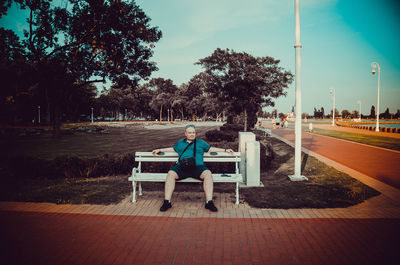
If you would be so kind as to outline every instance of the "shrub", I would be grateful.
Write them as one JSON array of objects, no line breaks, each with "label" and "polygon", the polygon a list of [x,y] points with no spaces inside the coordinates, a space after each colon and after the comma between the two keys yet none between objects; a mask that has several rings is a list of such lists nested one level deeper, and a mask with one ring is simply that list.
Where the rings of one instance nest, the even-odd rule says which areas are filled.
[{"label": "shrub", "polygon": [[207,131],[205,135],[206,135],[207,141],[212,142],[228,141],[231,142],[235,141],[236,138],[238,138],[238,133],[234,131],[227,131],[213,130],[209,130],[211,131]]},{"label": "shrub", "polygon": [[95,158],[87,159],[74,156],[60,156],[50,160],[24,156],[5,158],[0,159],[0,175],[4,177],[25,179],[34,178],[45,178],[49,179],[62,178],[94,178],[104,176],[124,174],[129,174],[135,165],[134,154],[129,153],[125,154],[111,155],[107,154],[103,156]]},{"label": "shrub", "polygon": [[220,127],[220,130],[223,131],[236,131],[234,132],[244,131],[244,125],[238,124],[233,124],[225,123],[224,125]]}]

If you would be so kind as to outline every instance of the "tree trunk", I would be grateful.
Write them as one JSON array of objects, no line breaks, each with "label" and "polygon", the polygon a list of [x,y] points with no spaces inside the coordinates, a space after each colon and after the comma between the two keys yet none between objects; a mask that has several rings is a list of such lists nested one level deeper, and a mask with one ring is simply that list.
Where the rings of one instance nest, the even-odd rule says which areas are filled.
[{"label": "tree trunk", "polygon": [[181,121],[185,120],[184,119],[184,117],[183,108],[181,108],[181,118],[182,116]]},{"label": "tree trunk", "polygon": [[247,129],[247,111],[248,110],[244,109],[244,130],[246,133]]},{"label": "tree trunk", "polygon": [[158,121],[162,121],[162,111],[163,107],[161,104],[160,113],[160,120]]},{"label": "tree trunk", "polygon": [[47,124],[51,124],[51,107],[49,101],[47,101],[46,117],[46,122]]},{"label": "tree trunk", "polygon": [[61,127],[59,115],[58,109],[55,105],[52,109],[53,123],[53,137],[59,137],[60,135],[60,127]]}]

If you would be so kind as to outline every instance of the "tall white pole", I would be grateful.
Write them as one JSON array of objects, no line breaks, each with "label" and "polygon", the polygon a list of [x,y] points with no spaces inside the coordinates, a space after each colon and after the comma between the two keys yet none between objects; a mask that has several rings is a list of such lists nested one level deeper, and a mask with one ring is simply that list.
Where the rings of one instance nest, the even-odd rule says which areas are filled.
[{"label": "tall white pole", "polygon": [[41,120],[40,122],[40,106],[38,106],[38,122],[40,125]]},{"label": "tall white pole", "polygon": [[333,89],[333,119],[332,126],[335,126],[334,119],[335,121],[335,114],[336,110],[335,105],[335,89]]},{"label": "tall white pole", "polygon": [[93,123],[93,106],[91,109],[91,123]]},{"label": "tall white pole", "polygon": [[361,100],[358,100],[357,102],[360,106],[359,105],[360,110],[359,115],[360,115],[359,120],[361,123]]},{"label": "tall white pole", "polygon": [[294,0],[295,10],[295,45],[294,45],[296,57],[295,58],[296,62],[295,77],[296,92],[295,101],[295,111],[296,115],[295,122],[295,162],[294,175],[290,175],[289,177],[291,181],[298,181],[307,180],[307,178],[301,175],[301,144],[302,130],[301,103],[301,50],[302,46],[300,40],[300,19],[299,0]]},{"label": "tall white pole", "polygon": [[333,104],[332,119],[332,126],[336,125],[335,124],[334,122],[335,118],[335,91],[334,87],[331,87],[330,90],[331,95],[332,93]]},{"label": "tall white pole", "polygon": [[375,70],[377,67],[378,71],[378,87],[377,104],[377,111],[376,116],[377,114],[376,125],[376,132],[379,132],[379,107],[380,99],[379,101],[380,91],[380,66],[377,62],[373,62],[371,65],[372,69],[372,74],[375,74]]}]

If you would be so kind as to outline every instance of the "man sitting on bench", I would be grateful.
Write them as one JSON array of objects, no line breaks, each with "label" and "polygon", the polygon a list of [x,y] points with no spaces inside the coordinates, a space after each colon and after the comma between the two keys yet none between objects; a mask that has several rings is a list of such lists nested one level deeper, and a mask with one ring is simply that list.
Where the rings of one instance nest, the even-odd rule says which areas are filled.
[{"label": "man sitting on bench", "polygon": [[212,173],[204,164],[203,156],[205,152],[227,152],[232,154],[235,152],[231,149],[225,149],[212,147],[202,139],[196,139],[195,125],[187,125],[185,129],[185,134],[186,138],[179,140],[174,147],[156,149],[152,151],[153,155],[163,152],[177,152],[179,156],[178,163],[172,166],[167,175],[165,186],[165,199],[159,211],[166,211],[173,206],[171,204],[171,199],[175,186],[176,180],[181,180],[190,177],[198,179],[203,181],[203,187],[206,199],[205,208],[216,213],[218,210],[214,204],[212,199],[213,195],[213,184]]}]

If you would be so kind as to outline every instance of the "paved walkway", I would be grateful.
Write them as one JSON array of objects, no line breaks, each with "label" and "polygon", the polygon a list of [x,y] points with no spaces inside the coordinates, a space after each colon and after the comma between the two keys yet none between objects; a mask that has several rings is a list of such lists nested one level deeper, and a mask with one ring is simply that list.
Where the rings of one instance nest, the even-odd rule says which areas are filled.
[{"label": "paved walkway", "polygon": [[[34,203],[0,202],[0,224],[2,231],[0,250],[0,258],[3,264],[364,264],[397,264],[400,259],[400,248],[398,242],[400,235],[400,190],[395,188],[365,174],[315,152],[305,150],[310,154],[364,182],[383,193],[358,205],[347,208],[325,209],[254,209],[244,203],[233,205],[233,194],[216,194],[216,202],[219,209],[218,214],[204,210],[202,202],[187,202],[184,197],[192,195],[203,199],[203,193],[175,193],[173,208],[164,213],[158,211],[163,196],[162,192],[147,192],[133,205],[128,197],[117,205],[59,205],[48,203]],[[316,144],[312,141],[311,146],[319,146],[323,143]]]},{"label": "paved walkway", "polygon": [[[302,131],[302,146],[307,149],[367,175],[397,188],[400,188],[400,151],[391,150],[367,145],[312,133]],[[294,142],[295,137],[293,129],[281,128],[279,129],[271,129],[272,133],[282,138],[291,142]]]}]

